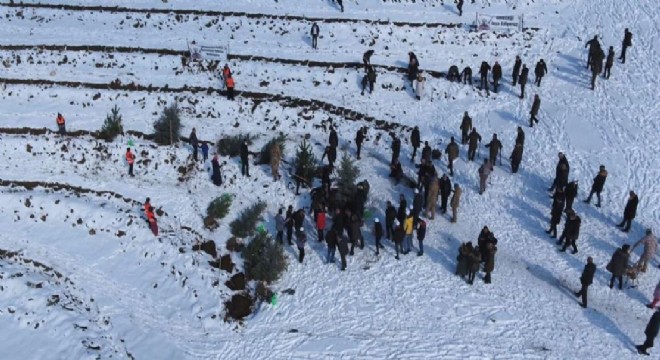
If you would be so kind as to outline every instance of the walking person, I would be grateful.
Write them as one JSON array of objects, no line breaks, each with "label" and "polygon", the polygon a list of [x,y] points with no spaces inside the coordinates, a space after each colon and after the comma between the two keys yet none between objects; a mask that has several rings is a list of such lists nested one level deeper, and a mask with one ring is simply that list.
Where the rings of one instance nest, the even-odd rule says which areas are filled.
[{"label": "walking person", "polygon": [[610,261],[607,265],[606,269],[612,274],[610,279],[609,288],[612,289],[614,285],[615,279],[618,279],[619,287],[618,285],[619,290],[623,290],[623,276],[625,272],[628,267],[629,257],[629,251],[630,247],[628,244],[624,244],[622,247],[617,249],[612,256]]},{"label": "walking person", "polygon": [[328,248],[327,252],[326,261],[327,264],[336,262],[335,261],[335,256],[337,245],[337,234],[336,232],[332,227],[327,233],[325,238]]},{"label": "walking person", "polygon": [[490,72],[491,67],[486,61],[482,61],[479,72],[480,76],[480,86],[479,90],[483,90],[485,87],[486,91],[488,97],[489,94],[488,77],[489,70]]},{"label": "walking person", "polygon": [[366,127],[362,127],[357,131],[355,140],[357,149],[357,160],[361,159],[361,148],[365,138],[366,132]]},{"label": "walking person", "polygon": [[456,223],[457,221],[457,215],[458,209],[460,205],[460,198],[462,194],[462,190],[459,185],[460,184],[455,183],[452,197],[450,201],[450,206],[452,210],[451,224],[452,223]]},{"label": "walking person", "polygon": [[336,1],[339,6],[342,13],[344,12],[344,10],[343,1],[341,0],[333,0]]},{"label": "walking person", "polygon": [[541,101],[538,94],[535,94],[531,110],[530,111],[530,127],[533,127],[534,122],[538,123],[539,121],[537,117],[540,107]]},{"label": "walking person", "polygon": [[566,201],[565,208],[565,212],[568,213],[570,209],[572,211],[573,207],[574,200],[577,196],[579,189],[578,181],[574,180],[567,184],[565,188]]},{"label": "walking person", "polygon": [[457,3],[457,9],[459,12],[459,16],[462,16],[462,11],[463,13],[462,9],[464,4],[464,0],[458,0]]},{"label": "walking person", "polygon": [[583,201],[589,204],[594,193],[597,197],[597,202],[595,206],[600,208],[601,204],[601,194],[608,174],[606,170],[604,165],[600,165],[598,174],[594,177],[593,182],[589,196]]},{"label": "walking person", "polygon": [[193,159],[195,162],[198,161],[198,152],[199,142],[196,134],[196,130],[194,127],[189,137],[189,141],[191,145],[193,148]]},{"label": "walking person", "polygon": [[494,166],[496,162],[497,158],[498,153],[499,154],[503,147],[501,143],[497,138],[497,134],[493,134],[492,141],[485,145],[486,148],[489,148],[489,161],[492,166]]},{"label": "walking person", "polygon": [[590,68],[593,63],[592,61],[592,57],[596,52],[597,49],[600,49],[600,43],[598,40],[598,38],[596,34],[594,37],[585,44],[585,48],[589,47],[588,51],[587,68]]},{"label": "walking person", "polygon": [[373,55],[375,51],[370,49],[363,54],[363,62],[365,70],[366,73],[371,64],[370,61],[371,56]]},{"label": "walking person", "polygon": [[518,143],[516,143],[510,157],[511,165],[511,169],[512,173],[517,173],[519,169],[520,164],[522,160],[523,152],[523,148],[522,144]]},{"label": "walking person", "polygon": [[283,244],[283,234],[285,226],[285,220],[283,214],[283,209],[279,207],[278,212],[278,213],[275,218],[276,228],[276,241],[280,243],[281,244]]},{"label": "walking person", "polygon": [[657,336],[660,331],[660,309],[654,312],[645,329],[646,341],[641,345],[636,345],[636,350],[637,348],[639,354],[650,355],[648,352],[648,349],[654,347],[654,340]]},{"label": "walking person", "polygon": [[536,64],[535,69],[535,84],[539,87],[540,87],[542,78],[547,74],[548,70],[546,65],[543,59],[539,59],[541,60]]},{"label": "walking person", "polygon": [[629,232],[631,225],[633,219],[635,218],[638,204],[638,197],[634,191],[629,191],[629,198],[627,202],[626,206],[624,210],[623,219],[621,223],[617,225],[623,232]]},{"label": "walking person", "polygon": [[523,99],[524,97],[525,92],[525,88],[528,78],[529,70],[524,63],[518,81],[519,82],[521,89],[521,93],[520,98]]},{"label": "walking person", "polygon": [[413,147],[412,162],[414,162],[417,150],[420,147],[421,143],[420,136],[420,132],[418,126],[415,126],[412,131],[411,133],[411,137],[410,139],[412,147]]},{"label": "walking person", "polygon": [[502,77],[502,69],[500,64],[496,61],[494,65],[493,64],[492,73],[494,92],[496,93],[498,92],[499,82]]},{"label": "walking person", "polygon": [[488,178],[492,170],[493,169],[491,164],[489,163],[488,159],[484,159],[484,162],[478,170],[479,178],[479,195],[482,195],[485,191]]},{"label": "walking person", "polygon": [[341,232],[337,232],[338,240],[338,249],[340,254],[341,264],[341,271],[345,271],[347,264],[346,257],[348,253],[348,239],[344,236],[343,236]]},{"label": "walking person", "polygon": [[323,242],[324,240],[324,233],[326,225],[326,215],[325,211],[322,207],[317,210],[315,210],[315,221],[317,232],[317,238],[319,242]]},{"label": "walking person", "polygon": [[[557,238],[557,227],[561,220],[562,212],[564,208],[565,202],[565,196],[562,188],[557,188],[553,196],[553,202],[551,207],[551,211],[550,228],[546,232],[552,238]],[[561,244],[562,238],[557,243],[558,245]]]},{"label": "walking person", "polygon": [[240,149],[241,170],[241,174],[244,176],[250,177],[249,170],[249,155],[248,142],[244,141]]},{"label": "walking person", "polygon": [[65,119],[61,113],[58,113],[56,119],[56,123],[58,127],[58,129],[59,135],[63,136],[66,135],[66,130]]},{"label": "walking person", "polygon": [[551,186],[547,191],[554,191],[556,187],[564,188],[568,183],[568,179],[570,172],[570,166],[566,157],[563,152],[558,152],[558,162],[556,166],[556,172],[554,180]]},{"label": "walking person", "polygon": [[207,142],[202,142],[201,148],[203,159],[204,163],[205,162],[208,160],[209,152],[209,147]]},{"label": "walking person", "polygon": [[374,223],[374,234],[376,251],[376,255],[379,255],[379,250],[384,248],[383,244],[382,246],[381,244],[381,240],[383,236],[383,229],[381,224],[378,218],[375,218]]},{"label": "walking person", "polygon": [[565,252],[569,245],[573,247],[572,254],[576,254],[578,251],[576,244],[579,234],[581,223],[581,218],[576,215],[575,211],[572,210],[568,212],[568,218],[565,223],[564,229],[561,236],[559,240],[565,239],[564,245],[560,251]]},{"label": "walking person", "polygon": [[465,145],[468,141],[469,131],[472,130],[472,120],[467,111],[465,111],[464,114],[460,127],[461,133],[461,144]]},{"label": "walking person", "polygon": [[645,273],[647,270],[648,262],[652,260],[655,256],[658,247],[658,243],[652,232],[652,231],[649,227],[645,232],[645,236],[643,237],[632,246],[631,252],[633,252],[637,246],[643,245],[644,249],[643,253],[637,263],[637,265],[641,272]]},{"label": "walking person", "polygon": [[426,223],[423,219],[419,219],[417,226],[417,237],[419,245],[419,252],[418,250],[417,256],[422,256],[424,253],[423,246],[423,242],[425,237],[426,231],[426,227],[427,227]]},{"label": "walking person", "polygon": [[447,145],[446,150],[447,155],[448,159],[448,167],[450,171],[450,176],[454,176],[453,169],[453,164],[454,160],[458,158],[459,154],[459,148],[457,144],[456,144],[453,135],[450,139],[450,143]]},{"label": "walking person", "polygon": [[619,58],[623,64],[624,62],[625,64],[626,56],[626,52],[628,47],[632,46],[632,38],[633,34],[630,32],[628,28],[626,28],[624,32],[624,38],[622,43],[622,47],[621,54]]},{"label": "walking person", "polygon": [[485,274],[484,279],[485,284],[491,284],[491,274],[494,270],[495,262],[495,254],[497,251],[496,245],[492,242],[488,242],[486,245],[486,255],[484,267]]},{"label": "walking person", "polygon": [[587,263],[584,268],[581,277],[580,276],[581,287],[580,291],[574,293],[577,298],[581,296],[582,300],[580,305],[584,308],[586,308],[588,303],[588,288],[593,282],[593,278],[596,271],[596,266],[593,262],[592,256],[587,258]]},{"label": "walking person", "polygon": [[128,171],[129,176],[133,177],[134,175],[133,170],[134,162],[136,157],[134,153],[132,153],[130,147],[128,147],[125,156],[126,160],[129,166],[129,173]]},{"label": "walking person", "polygon": [[512,85],[515,87],[517,84],[522,64],[522,62],[519,56],[517,54],[516,57],[512,72]]},{"label": "walking person", "polygon": [[393,230],[393,238],[395,249],[396,254],[395,259],[399,260],[400,259],[399,255],[400,253],[404,253],[403,251],[402,244],[405,236],[405,232],[403,228],[398,220],[395,220]]},{"label": "walking person", "polygon": [[611,69],[613,65],[615,53],[614,52],[613,46],[610,46],[606,60],[605,64],[605,68],[603,74],[604,79],[609,79],[611,73]]},{"label": "walking person", "polygon": [[234,100],[234,92],[235,84],[234,80],[232,76],[230,76],[226,78],[227,95],[227,99],[230,100]]},{"label": "walking person", "polygon": [[421,71],[417,76],[416,80],[415,93],[416,99],[419,100],[423,97],[425,84],[425,79],[424,75],[423,77]]},{"label": "walking person", "polygon": [[392,205],[391,201],[387,201],[387,203],[385,213],[385,229],[386,237],[389,241],[391,239],[391,235],[394,223],[396,219],[397,212],[395,207]]},{"label": "walking person", "polygon": [[316,22],[314,22],[311,28],[312,44],[313,49],[317,49],[317,42],[320,31],[319,27]]},{"label": "walking person", "polygon": [[469,161],[473,161],[475,157],[478,146],[480,143],[482,139],[479,133],[477,132],[476,127],[473,127],[471,132],[468,137],[468,159]]},{"label": "walking person", "polygon": [[299,251],[299,255],[298,259],[299,263],[303,263],[304,258],[305,254],[304,248],[307,240],[306,235],[304,231],[304,228],[300,227],[297,232],[296,235],[296,244]]}]

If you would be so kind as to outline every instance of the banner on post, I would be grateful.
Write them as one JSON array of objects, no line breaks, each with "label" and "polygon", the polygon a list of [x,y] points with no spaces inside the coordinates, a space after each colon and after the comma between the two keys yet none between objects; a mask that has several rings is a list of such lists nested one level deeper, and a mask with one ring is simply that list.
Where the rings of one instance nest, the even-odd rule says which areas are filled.
[{"label": "banner on post", "polygon": [[522,31],[523,27],[523,15],[500,15],[496,16],[492,15],[488,15],[477,13],[476,16],[476,24],[477,30],[482,31],[502,30],[511,31]]},{"label": "banner on post", "polygon": [[188,47],[190,55],[191,60],[195,61],[200,60],[211,60],[209,59],[227,61],[227,57],[229,52],[229,46],[211,46],[201,45],[194,43],[189,42]]}]

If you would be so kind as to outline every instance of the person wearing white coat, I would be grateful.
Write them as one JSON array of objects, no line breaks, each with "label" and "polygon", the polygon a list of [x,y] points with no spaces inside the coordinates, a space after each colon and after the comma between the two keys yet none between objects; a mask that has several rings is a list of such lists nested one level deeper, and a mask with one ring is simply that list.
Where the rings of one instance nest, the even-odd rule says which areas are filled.
[{"label": "person wearing white coat", "polygon": [[422,97],[424,92],[425,80],[425,79],[420,72],[417,77],[416,82],[416,87],[415,91],[416,97],[417,100],[421,100]]}]

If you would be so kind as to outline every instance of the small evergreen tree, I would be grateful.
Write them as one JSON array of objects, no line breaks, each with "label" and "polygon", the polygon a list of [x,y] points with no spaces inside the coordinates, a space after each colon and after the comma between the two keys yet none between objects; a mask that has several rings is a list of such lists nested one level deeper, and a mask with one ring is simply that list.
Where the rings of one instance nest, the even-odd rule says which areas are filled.
[{"label": "small evergreen tree", "polygon": [[206,227],[212,230],[218,227],[217,219],[221,219],[226,216],[232,203],[232,196],[229,194],[225,194],[213,200],[209,205],[207,209],[207,217],[203,220]]},{"label": "small evergreen tree", "polygon": [[109,142],[114,140],[119,134],[123,134],[123,130],[122,117],[119,111],[119,109],[116,104],[111,111],[111,113],[107,115],[100,134],[102,138]]},{"label": "small evergreen tree", "polygon": [[282,134],[275,137],[274,137],[267,143],[263,146],[260,152],[259,164],[269,164],[271,160],[271,148],[276,144],[280,146],[280,150],[281,154],[284,154],[286,136]]},{"label": "small evergreen tree", "polygon": [[316,159],[312,151],[311,145],[304,139],[300,144],[297,150],[296,156],[294,162],[295,176],[299,178],[297,180],[301,181],[307,186],[311,186],[315,174],[316,166]]},{"label": "small evergreen tree", "polygon": [[338,191],[337,196],[337,206],[342,207],[351,203],[355,196],[357,191],[356,182],[357,178],[360,176],[360,172],[353,159],[348,153],[344,152],[341,159],[337,172],[338,177],[337,182]]},{"label": "small evergreen tree", "polygon": [[264,201],[260,201],[245,209],[239,216],[239,217],[230,223],[230,228],[232,235],[241,238],[245,238],[254,234],[257,222],[262,219],[261,214],[265,209],[267,205]]},{"label": "small evergreen tree", "polygon": [[287,264],[282,245],[275,241],[265,232],[260,232],[247,244],[242,253],[246,274],[249,279],[270,283],[279,279],[281,275],[287,268]]},{"label": "small evergreen tree", "polygon": [[163,111],[158,120],[154,122],[154,140],[157,144],[164,145],[171,145],[179,141],[179,134],[181,126],[180,115],[180,111],[177,104],[175,103],[167,107]]}]

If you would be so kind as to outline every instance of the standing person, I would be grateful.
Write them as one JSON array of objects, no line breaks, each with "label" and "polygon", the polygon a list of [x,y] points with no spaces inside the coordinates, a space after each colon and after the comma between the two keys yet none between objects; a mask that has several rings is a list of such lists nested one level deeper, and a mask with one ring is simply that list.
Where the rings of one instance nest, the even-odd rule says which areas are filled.
[{"label": "standing person", "polygon": [[226,78],[227,95],[227,99],[230,100],[234,100],[234,92],[235,84],[234,80],[232,76],[230,76]]},{"label": "standing person", "polygon": [[194,161],[198,161],[198,152],[199,142],[196,134],[196,130],[194,127],[189,137],[189,141],[191,145],[193,148],[193,157]]},{"label": "standing person", "polygon": [[493,67],[492,72],[494,90],[496,93],[498,92],[499,82],[502,77],[502,69],[500,64],[496,61]]},{"label": "standing person", "polygon": [[453,176],[453,161],[458,158],[459,154],[459,148],[457,144],[456,144],[453,135],[450,139],[450,143],[448,144],[446,148],[446,152],[448,157],[448,167],[450,171],[450,176]]},{"label": "standing person", "polygon": [[479,133],[477,132],[476,127],[473,127],[471,132],[468,137],[468,141],[469,145],[468,150],[468,159],[469,161],[473,161],[479,144],[480,144],[482,138],[481,137]]},{"label": "standing person", "polygon": [[459,16],[462,16],[462,9],[464,4],[464,0],[458,0],[457,3],[457,8],[459,12]]},{"label": "standing person", "polygon": [[287,237],[288,245],[293,245],[292,239],[294,224],[294,219],[293,206],[289,205],[286,212],[285,219],[285,224],[287,232]]},{"label": "standing person", "polygon": [[643,244],[644,248],[643,254],[641,255],[639,260],[637,264],[641,272],[646,272],[648,263],[650,261],[654,258],[658,247],[657,241],[653,234],[651,229],[649,227],[645,232],[645,236],[643,237],[632,246],[631,252],[633,252],[636,247]]},{"label": "standing person", "polygon": [[652,302],[646,305],[649,308],[654,309],[657,304],[660,303],[660,281],[659,281],[655,288],[653,295],[653,299]]},{"label": "standing person", "polygon": [[491,67],[486,61],[482,61],[479,72],[480,76],[480,86],[479,90],[483,90],[485,87],[488,96],[489,95],[488,76],[489,70],[490,72]]},{"label": "standing person", "polygon": [[638,204],[638,197],[634,191],[630,191],[628,200],[626,206],[624,210],[623,219],[621,223],[617,225],[624,232],[629,232],[631,225],[632,220],[635,218]]},{"label": "standing person", "polygon": [[250,177],[249,170],[249,155],[248,142],[244,141],[240,148],[241,170],[242,175],[245,176]]},{"label": "standing person", "polygon": [[[565,197],[564,192],[562,188],[557,188],[553,196],[553,202],[551,207],[551,211],[550,228],[546,232],[552,238],[557,238],[557,226],[560,222],[565,203]],[[556,244],[561,244],[561,238]]]},{"label": "standing person", "polygon": [[379,250],[384,248],[381,244],[381,240],[383,236],[383,229],[381,224],[378,218],[375,218],[374,223],[374,234],[376,251],[376,255],[379,255]]},{"label": "standing person", "polygon": [[633,34],[626,28],[624,32],[624,38],[622,43],[622,47],[621,54],[619,58],[623,64],[624,62],[625,64],[626,56],[626,52],[628,47],[632,46],[632,38]]},{"label": "standing person", "polygon": [[276,241],[280,243],[281,244],[283,244],[283,235],[285,224],[285,220],[283,216],[283,209],[279,207],[278,212],[278,213],[275,218],[276,228]]},{"label": "standing person", "polygon": [[317,238],[319,242],[323,242],[324,240],[324,232],[326,225],[326,213],[322,206],[316,211],[315,212],[315,220],[317,232]]},{"label": "standing person", "polygon": [[422,256],[424,252],[423,247],[423,243],[425,236],[426,232],[426,228],[427,226],[425,221],[421,219],[420,219],[417,225],[417,237],[419,245],[419,252],[418,250],[417,256]]},{"label": "standing person", "polygon": [[525,138],[525,134],[521,126],[518,126],[517,129],[517,133],[515,141],[515,144],[519,144],[522,146],[524,146]]},{"label": "standing person", "polygon": [[615,53],[614,54],[613,46],[610,46],[606,60],[603,76],[605,79],[609,79],[611,73],[611,69],[613,65]]},{"label": "standing person", "polygon": [[428,194],[426,198],[426,215],[430,220],[434,219],[437,201],[439,190],[439,182],[435,173],[430,176],[428,190]]},{"label": "standing person", "polygon": [[372,50],[370,49],[363,54],[363,63],[365,68],[365,72],[367,71],[371,64],[370,61],[371,56],[374,54],[374,50]]},{"label": "standing person", "polygon": [[364,248],[364,240],[361,231],[361,220],[356,216],[358,215],[353,214],[350,221],[349,228],[349,234],[351,246],[349,253],[351,256],[354,255],[354,249],[356,245],[359,241],[359,248],[362,249]]},{"label": "standing person", "polygon": [[412,86],[412,82],[417,78],[419,71],[419,67],[420,65],[416,55],[412,52],[408,52],[409,57],[408,74],[408,78]]},{"label": "standing person", "polygon": [[357,160],[361,159],[361,148],[364,141],[366,132],[366,127],[362,127],[357,131],[355,140],[357,149]]},{"label": "standing person", "polygon": [[555,178],[552,185],[547,191],[553,191],[557,186],[562,188],[568,183],[568,179],[570,171],[570,166],[563,152],[559,152],[558,155],[559,160],[556,166],[556,173]]},{"label": "standing person", "polygon": [[315,21],[312,25],[311,29],[312,43],[313,49],[317,49],[317,42],[320,31],[319,27]]},{"label": "standing person", "polygon": [[521,92],[520,99],[524,98],[525,91],[525,87],[528,79],[529,69],[523,64],[522,68],[521,73],[518,79],[519,85],[520,83]]},{"label": "standing person", "polygon": [[207,142],[202,142],[201,149],[203,157],[203,161],[206,162],[208,159],[209,151],[209,147]]},{"label": "standing person", "polygon": [[404,222],[403,229],[405,233],[405,238],[403,248],[403,254],[406,255],[411,251],[412,247],[412,243],[414,227],[414,219],[412,213],[407,209],[406,216]]},{"label": "standing person", "polygon": [[152,232],[155,236],[158,236],[159,228],[158,230],[157,221],[155,217],[154,210],[153,206],[149,206],[146,212],[147,219],[149,223],[150,228]]},{"label": "standing person", "polygon": [[423,206],[424,200],[423,196],[420,192],[419,189],[415,188],[414,191],[414,195],[412,205],[412,213],[414,221],[413,225],[416,226]]},{"label": "standing person", "polygon": [[421,158],[422,162],[431,163],[432,157],[432,150],[428,142],[429,141],[425,141],[425,145],[421,153]]},{"label": "standing person", "polygon": [[447,206],[449,195],[451,194],[452,188],[451,180],[447,176],[446,174],[443,174],[439,181],[439,186],[441,201],[441,214],[445,214],[447,210]]},{"label": "standing person", "polygon": [[476,274],[479,270],[481,261],[481,252],[478,246],[472,248],[471,252],[468,258],[468,284],[473,285]]},{"label": "standing person", "polygon": [[59,135],[64,136],[66,133],[65,119],[61,113],[58,113],[56,119],[56,123],[58,127],[58,129]]},{"label": "standing person", "polygon": [[405,236],[405,232],[403,228],[398,220],[395,220],[394,224],[393,233],[393,239],[395,247],[395,250],[396,254],[395,259],[399,260],[399,255],[400,253],[404,253],[403,251],[402,244]]},{"label": "standing person", "polygon": [[387,201],[387,203],[385,213],[385,225],[386,237],[389,241],[391,238],[391,234],[394,223],[397,214],[396,209],[392,204],[391,201]]},{"label": "standing person", "polygon": [[589,47],[588,52],[587,67],[585,68],[591,68],[589,67],[593,64],[592,59],[592,58],[596,51],[596,49],[600,49],[600,43],[599,43],[597,35],[595,35],[592,39],[586,42],[585,47],[585,48]]},{"label": "standing person", "polygon": [[452,223],[456,223],[457,221],[457,215],[458,209],[460,205],[460,198],[462,194],[462,190],[459,185],[460,184],[455,183],[452,197],[450,201],[450,206],[452,210],[451,224]]},{"label": "standing person", "polygon": [[466,143],[467,145],[468,139],[469,131],[472,130],[472,120],[467,111],[465,111],[464,114],[460,127],[461,133],[461,144],[465,145]]},{"label": "standing person", "polygon": [[497,251],[496,245],[492,242],[488,242],[486,245],[486,255],[484,267],[485,274],[484,279],[485,284],[491,284],[491,274],[494,270],[495,262],[495,254]]},{"label": "standing person", "polygon": [[416,80],[416,84],[415,91],[416,99],[420,101],[423,96],[425,83],[425,77],[423,77],[421,71],[417,76]]},{"label": "standing person", "polygon": [[565,238],[564,245],[560,251],[565,252],[569,245],[573,247],[572,255],[578,252],[576,244],[577,238],[578,240],[581,223],[581,219],[572,209],[568,214],[568,219],[566,220],[564,229],[561,238]]},{"label": "standing person", "polygon": [[336,148],[338,145],[338,136],[334,126],[331,126],[330,128],[330,132],[328,142],[330,147],[332,147]]},{"label": "standing person", "polygon": [[361,95],[364,95],[364,90],[365,90],[368,85],[369,87],[369,91],[370,95],[373,92],[374,86],[376,79],[376,73],[373,67],[374,66],[368,66],[366,73],[362,80],[362,88]]},{"label": "standing person", "polygon": [[628,266],[629,256],[629,251],[630,247],[628,244],[624,244],[622,247],[617,249],[612,256],[612,257],[606,268],[612,275],[610,280],[609,287],[611,289],[613,288],[615,279],[618,279],[619,285],[619,290],[622,290],[623,286],[623,276]]},{"label": "standing person", "polygon": [[211,163],[212,167],[212,174],[211,178],[214,185],[218,186],[222,185],[222,175],[220,169],[220,165],[219,161],[218,156],[216,153],[213,158]]},{"label": "standing person", "polygon": [[533,127],[534,122],[538,123],[539,121],[537,117],[540,107],[541,101],[538,94],[535,94],[531,110],[530,111],[530,127]]},{"label": "standing person", "polygon": [[652,316],[647,325],[645,331],[646,338],[645,342],[641,345],[636,345],[636,350],[637,348],[639,354],[651,355],[646,351],[654,346],[654,340],[657,336],[660,331],[660,310],[657,310]]},{"label": "standing person", "polygon": [[580,304],[583,308],[587,308],[588,298],[588,287],[592,284],[594,275],[596,270],[596,266],[593,262],[592,256],[587,258],[587,263],[584,268],[582,274],[580,278],[581,286],[581,290],[574,293],[576,297],[582,297],[582,303]]},{"label": "standing person", "polygon": [[225,85],[226,86],[227,79],[231,77],[232,75],[232,73],[228,65],[229,64],[225,64],[222,70],[222,74]]},{"label": "standing person", "polygon": [[129,166],[129,173],[128,171],[129,176],[133,177],[134,175],[133,170],[134,162],[136,157],[134,153],[132,153],[130,147],[128,147],[125,156],[126,160]]},{"label": "standing person", "polygon": [[518,79],[520,72],[522,64],[522,62],[519,56],[517,54],[516,57],[515,62],[514,64],[512,74],[512,81],[513,81],[512,85],[515,86],[517,85]]},{"label": "standing person", "polygon": [[279,166],[281,159],[281,148],[279,143],[277,141],[271,145],[270,150],[270,164],[272,176],[274,181],[280,180],[281,176],[279,173]]},{"label": "standing person", "polygon": [[602,191],[608,174],[606,170],[604,165],[600,165],[598,174],[594,177],[593,182],[589,196],[583,201],[586,203],[590,203],[592,197],[594,193],[597,195],[597,202],[596,207],[601,207],[601,197],[600,195]]},{"label": "standing person", "polygon": [[391,164],[394,164],[395,160],[398,160],[399,158],[400,153],[401,143],[400,139],[393,133],[391,133],[393,138],[392,143],[392,155]]},{"label": "standing person", "polygon": [[565,188],[566,202],[565,212],[568,213],[570,209],[571,210],[574,208],[572,208],[574,201],[574,200],[577,196],[579,188],[577,180],[574,180],[567,184]]},{"label": "standing person", "polygon": [[298,227],[298,231],[296,234],[296,244],[299,251],[299,255],[298,259],[299,263],[303,263],[305,253],[304,249],[306,241],[306,235],[303,228],[301,226],[299,229]]},{"label": "standing person", "polygon": [[336,0],[336,1],[340,7],[342,14],[344,11],[343,1],[341,0]]},{"label": "standing person", "polygon": [[471,86],[472,84],[472,70],[470,66],[466,66],[460,74],[459,77],[459,82],[462,77],[463,83],[463,84],[467,84],[468,82]]},{"label": "standing person", "polygon": [[328,247],[326,259],[327,264],[336,262],[335,261],[335,256],[337,244],[337,235],[336,231],[332,228],[327,232],[325,239],[327,243]]},{"label": "standing person", "polygon": [[522,160],[523,152],[523,148],[522,144],[518,143],[516,143],[510,157],[511,165],[511,169],[512,173],[517,173],[519,169],[520,164]]},{"label": "standing person", "polygon": [[411,133],[411,139],[410,137],[411,144],[413,148],[412,161],[414,162],[417,150],[420,147],[421,143],[420,136],[420,132],[418,126],[415,126]]},{"label": "standing person", "polygon": [[535,84],[539,87],[540,87],[542,78],[547,74],[548,70],[546,64],[543,59],[540,59],[537,63],[535,67]]},{"label": "standing person", "polygon": [[497,134],[493,134],[492,141],[484,146],[489,149],[489,161],[493,167],[495,165],[497,158],[497,156],[500,152],[503,146],[497,137]]},{"label": "standing person", "polygon": [[484,159],[484,163],[482,164],[478,170],[479,178],[479,190],[479,195],[482,195],[484,191],[485,193],[487,181],[491,171],[492,171],[492,167],[488,160],[489,159]]},{"label": "standing person", "polygon": [[594,90],[595,88],[595,84],[597,76],[602,72],[603,68],[603,62],[605,55],[601,48],[597,48],[591,58],[591,68],[592,74],[591,85],[591,89]]},{"label": "standing person", "polygon": [[338,234],[338,249],[340,254],[341,264],[341,271],[345,271],[347,264],[346,257],[348,253],[348,239],[339,232],[337,232]]}]

